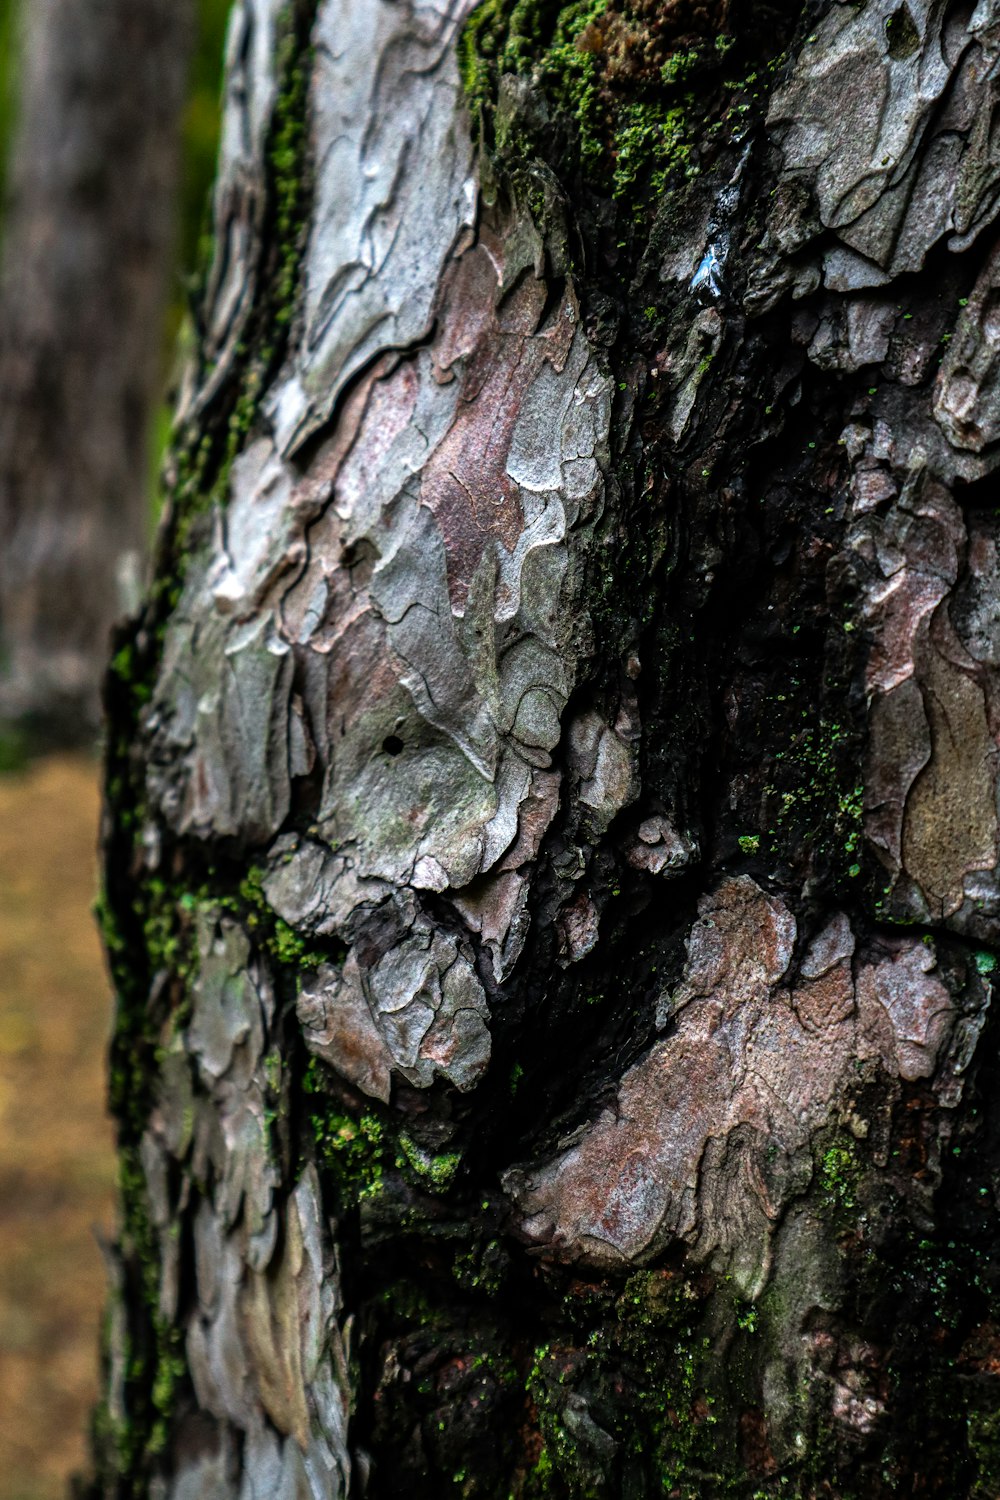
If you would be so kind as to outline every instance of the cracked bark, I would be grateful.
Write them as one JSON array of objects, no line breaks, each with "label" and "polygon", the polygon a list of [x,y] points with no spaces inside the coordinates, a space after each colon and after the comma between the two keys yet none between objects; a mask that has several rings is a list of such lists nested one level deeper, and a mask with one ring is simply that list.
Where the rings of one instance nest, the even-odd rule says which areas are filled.
[{"label": "cracked bark", "polygon": [[893,1495],[994,1496],[1000,1480],[997,1043],[990,1009],[998,928],[995,239],[1000,163],[992,131],[1000,26],[987,7],[902,6],[466,5],[241,0],[232,17],[226,120],[201,345],[185,381],[169,499],[149,602],[120,638],[110,681],[105,931],[120,998],[111,1074],[124,1174],[94,1494],[172,1497]]}]

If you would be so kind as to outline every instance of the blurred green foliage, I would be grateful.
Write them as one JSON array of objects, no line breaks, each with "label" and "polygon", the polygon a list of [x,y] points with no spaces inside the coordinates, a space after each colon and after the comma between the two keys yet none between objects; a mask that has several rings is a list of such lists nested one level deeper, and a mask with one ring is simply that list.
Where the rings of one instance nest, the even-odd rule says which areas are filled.
[{"label": "blurred green foliage", "polygon": [[15,82],[16,78],[15,49],[16,45],[15,24],[17,0],[0,0],[0,204],[5,190],[7,150],[15,108]]},{"label": "blurred green foliage", "polygon": [[[197,0],[197,32],[187,99],[182,124],[182,164],[176,268],[164,327],[164,398],[152,412],[149,433],[150,526],[155,527],[161,509],[160,472],[171,434],[172,404],[167,385],[188,306],[188,299],[211,252],[211,194],[220,132],[225,35],[232,0]],[[18,0],[0,0],[0,4],[13,4]]]},{"label": "blurred green foliage", "polygon": [[[170,440],[172,405],[167,384],[192,289],[196,288],[200,270],[207,265],[211,252],[211,192],[214,179],[221,121],[222,85],[225,39],[232,0],[197,0],[197,33],[182,127],[183,154],[176,271],[164,329],[164,399],[152,412],[149,439],[150,523],[155,526],[164,500],[160,488],[160,469]],[[1,5],[15,0],[0,0]]]},{"label": "blurred green foliage", "polygon": [[[210,198],[219,138],[224,45],[231,0],[196,0],[197,31],[182,125],[183,155],[175,268],[163,329],[164,383],[166,387],[174,350],[187,308],[189,290],[209,255],[211,242]],[[18,70],[18,19],[27,0],[0,0],[0,206],[3,201],[7,157],[16,115]],[[170,430],[169,408],[161,404],[152,415],[150,434],[151,488],[155,491],[156,477]]]},{"label": "blurred green foliage", "polygon": [[197,0],[198,32],[192,66],[188,100],[183,121],[184,165],[181,208],[180,265],[189,273],[197,263],[201,238],[208,231],[208,202],[214,174],[219,132],[223,54],[230,0]]},{"label": "blurred green foliage", "polygon": [[[225,35],[231,0],[196,0],[197,32],[183,123],[183,167],[179,222],[178,263],[181,275],[192,275],[199,258],[202,237],[208,230],[208,200],[214,172],[219,131],[222,69]],[[23,5],[31,0],[0,0],[0,183],[1,187],[16,111],[18,64],[18,17]]]}]

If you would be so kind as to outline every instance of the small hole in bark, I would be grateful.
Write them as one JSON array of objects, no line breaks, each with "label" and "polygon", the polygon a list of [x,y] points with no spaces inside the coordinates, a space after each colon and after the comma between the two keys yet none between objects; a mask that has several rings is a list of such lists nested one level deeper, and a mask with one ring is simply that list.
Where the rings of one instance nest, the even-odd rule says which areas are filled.
[{"label": "small hole in bark", "polygon": [[389,735],[383,741],[382,747],[386,754],[393,757],[398,756],[402,751],[404,747],[403,741],[397,735]]}]

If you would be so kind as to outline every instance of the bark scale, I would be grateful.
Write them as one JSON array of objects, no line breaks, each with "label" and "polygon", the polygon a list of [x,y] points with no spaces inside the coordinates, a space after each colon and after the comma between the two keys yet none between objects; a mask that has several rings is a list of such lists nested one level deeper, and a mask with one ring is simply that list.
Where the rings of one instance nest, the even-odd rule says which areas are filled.
[{"label": "bark scale", "polygon": [[992,497],[1000,423],[994,330],[1000,161],[991,127],[1000,27],[988,7],[606,3],[241,0],[232,18],[226,119],[202,345],[188,375],[152,597],[120,641],[111,677],[105,929],[120,998],[111,1085],[122,1136],[123,1208],[98,1436],[102,1495],[211,1496],[994,1496],[1000,1483],[997,1045],[990,1007],[997,938],[998,529]]},{"label": "bark scale", "polygon": [[69,744],[93,740],[99,723],[100,686],[113,619],[135,606],[146,552],[149,522],[148,452],[152,413],[163,377],[160,339],[175,237],[180,164],[180,129],[193,27],[192,0],[32,0],[23,6],[18,87],[19,113],[7,176],[0,300],[0,730]]}]

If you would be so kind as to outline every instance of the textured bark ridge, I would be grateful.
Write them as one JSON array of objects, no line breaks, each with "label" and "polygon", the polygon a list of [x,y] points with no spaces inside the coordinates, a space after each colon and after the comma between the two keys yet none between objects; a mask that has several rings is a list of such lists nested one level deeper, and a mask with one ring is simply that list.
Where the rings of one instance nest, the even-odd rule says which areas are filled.
[{"label": "textured bark ridge", "polygon": [[994,1496],[1000,1484],[996,1038],[990,1011],[998,922],[998,588],[995,234],[1000,162],[993,124],[1000,23],[982,6],[657,4],[241,0],[232,19],[225,133],[201,346],[186,379],[154,584],[143,614],[122,635],[111,676],[105,932],[120,994],[111,1087],[121,1131],[123,1206],[96,1444],[103,1496],[240,1497],[440,1496]]}]

